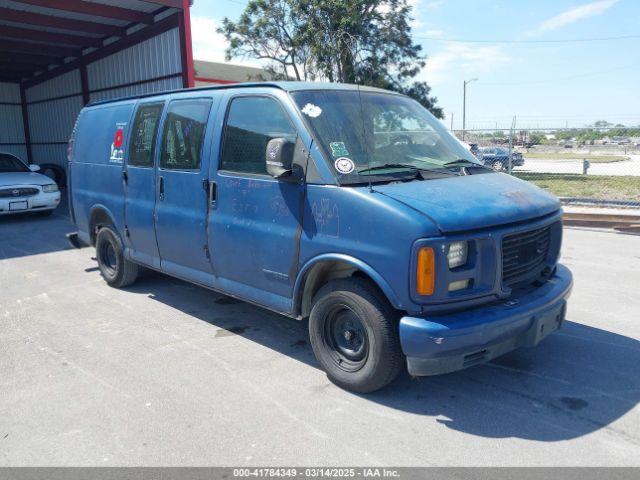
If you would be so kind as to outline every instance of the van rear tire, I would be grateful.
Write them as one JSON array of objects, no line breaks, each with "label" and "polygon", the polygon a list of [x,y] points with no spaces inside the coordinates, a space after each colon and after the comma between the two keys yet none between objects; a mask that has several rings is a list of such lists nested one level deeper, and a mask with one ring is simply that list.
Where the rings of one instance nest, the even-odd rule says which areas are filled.
[{"label": "van rear tire", "polygon": [[368,280],[356,277],[333,280],[321,288],[315,296],[309,320],[310,341],[316,357],[332,382],[344,389],[360,393],[368,393],[381,389],[393,381],[402,370],[404,358],[400,346],[397,316],[384,295]]},{"label": "van rear tire", "polygon": [[137,279],[139,272],[139,266],[127,260],[124,256],[124,250],[119,237],[110,227],[104,227],[99,230],[96,239],[96,256],[101,274],[109,286],[116,288],[122,288],[133,284]]}]

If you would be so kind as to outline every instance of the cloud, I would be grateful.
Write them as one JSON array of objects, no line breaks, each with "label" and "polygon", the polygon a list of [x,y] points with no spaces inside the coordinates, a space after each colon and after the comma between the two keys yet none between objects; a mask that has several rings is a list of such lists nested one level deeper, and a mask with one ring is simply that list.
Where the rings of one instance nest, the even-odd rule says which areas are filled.
[{"label": "cloud", "polygon": [[207,17],[193,16],[191,21],[193,53],[195,59],[216,62],[224,62],[225,51],[227,44],[224,35],[217,33],[218,23],[212,18]]},{"label": "cloud", "polygon": [[438,8],[444,4],[446,0],[434,0],[430,1],[425,4],[425,8],[433,10]]},{"label": "cloud", "polygon": [[225,51],[228,45],[224,35],[217,33],[218,23],[214,18],[202,16],[193,16],[191,19],[193,53],[194,59],[199,60],[224,63],[231,63],[238,65],[242,65],[256,67],[262,67],[264,62],[256,59],[246,58],[235,58],[230,62],[225,61]]},{"label": "cloud", "polygon": [[499,68],[511,62],[511,58],[501,46],[487,45],[478,46],[458,43],[447,44],[443,50],[428,56],[425,69],[420,73],[420,79],[426,81],[431,85],[443,84],[455,77],[471,75],[479,75],[485,72],[494,72]]},{"label": "cloud", "polygon": [[421,31],[421,35],[428,37],[439,38],[443,37],[446,33],[442,30],[434,29],[430,29],[422,32]]},{"label": "cloud", "polygon": [[603,13],[616,4],[620,0],[600,0],[584,4],[556,15],[542,22],[535,32],[540,33],[547,31],[556,30],[563,27],[587,18],[599,15]]}]

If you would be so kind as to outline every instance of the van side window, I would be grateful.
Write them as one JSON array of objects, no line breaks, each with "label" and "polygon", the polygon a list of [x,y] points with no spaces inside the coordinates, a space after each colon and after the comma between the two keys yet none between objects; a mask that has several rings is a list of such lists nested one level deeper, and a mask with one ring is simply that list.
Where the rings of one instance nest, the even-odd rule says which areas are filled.
[{"label": "van side window", "polygon": [[229,110],[224,131],[223,153],[221,158],[220,169],[235,172],[258,174],[266,174],[265,155],[267,143],[273,138],[286,138],[295,143],[296,137],[296,132],[283,108],[275,99],[267,97],[239,97],[232,100]]},{"label": "van side window", "polygon": [[138,108],[132,131],[132,139],[128,164],[129,166],[146,167],[152,167],[154,161],[153,157],[160,117],[164,104],[152,104],[142,105]]},{"label": "van side window", "polygon": [[196,100],[180,100],[171,102],[164,124],[162,140],[162,146],[160,162],[160,168],[182,170],[200,170],[201,153],[207,121],[212,102],[207,99],[198,99]]}]

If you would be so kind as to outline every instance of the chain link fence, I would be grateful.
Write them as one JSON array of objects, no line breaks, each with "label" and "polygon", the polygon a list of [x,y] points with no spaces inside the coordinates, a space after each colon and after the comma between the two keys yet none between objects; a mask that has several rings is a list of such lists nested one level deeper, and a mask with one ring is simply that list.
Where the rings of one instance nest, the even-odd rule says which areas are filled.
[{"label": "chain link fence", "polygon": [[629,208],[640,208],[640,127],[604,127],[596,128],[532,129],[479,129],[453,130],[454,134],[468,146],[472,152],[488,166],[531,182],[555,194],[566,204],[593,205]]}]

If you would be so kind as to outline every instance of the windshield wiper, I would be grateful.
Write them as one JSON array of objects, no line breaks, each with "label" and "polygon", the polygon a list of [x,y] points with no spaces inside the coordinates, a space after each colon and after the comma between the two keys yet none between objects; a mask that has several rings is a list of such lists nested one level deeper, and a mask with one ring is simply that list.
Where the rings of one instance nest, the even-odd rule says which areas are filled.
[{"label": "windshield wiper", "polygon": [[443,164],[442,166],[445,167],[468,166],[483,168],[489,168],[479,163],[474,162],[469,160],[460,158]]},{"label": "windshield wiper", "polygon": [[411,164],[397,163],[388,163],[371,167],[362,169],[357,172],[360,174],[366,172],[380,170],[397,168],[398,169],[403,168],[408,169],[412,171],[417,171],[422,169],[416,166]]}]

